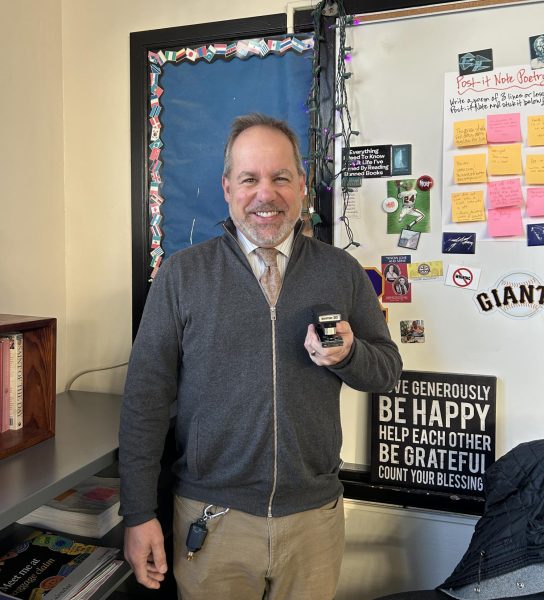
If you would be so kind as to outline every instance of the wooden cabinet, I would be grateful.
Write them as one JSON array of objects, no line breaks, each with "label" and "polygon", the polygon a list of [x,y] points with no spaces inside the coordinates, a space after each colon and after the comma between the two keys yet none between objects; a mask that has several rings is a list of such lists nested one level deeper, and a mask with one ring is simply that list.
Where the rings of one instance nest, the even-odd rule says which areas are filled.
[{"label": "wooden cabinet", "polygon": [[56,362],[56,319],[27,316],[0,314],[0,336],[18,331],[23,334],[23,429],[5,432],[0,435],[0,459],[7,457],[55,435]]}]

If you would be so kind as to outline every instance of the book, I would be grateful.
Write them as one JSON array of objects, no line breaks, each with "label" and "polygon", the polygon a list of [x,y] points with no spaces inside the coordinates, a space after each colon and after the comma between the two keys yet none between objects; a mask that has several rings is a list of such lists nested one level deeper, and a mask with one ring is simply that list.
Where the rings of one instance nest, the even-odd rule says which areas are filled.
[{"label": "book", "polygon": [[18,520],[19,524],[51,529],[69,534],[95,538],[100,538],[123,519],[118,513],[119,509],[119,478],[111,478],[92,476]]},{"label": "book", "polygon": [[5,339],[0,339],[0,433],[2,433],[9,430],[10,426],[10,347],[9,340]]},{"label": "book", "polygon": [[10,408],[10,430],[17,430],[23,428],[23,335],[20,333],[11,333],[1,338],[9,340],[10,352],[10,376],[9,380]]},{"label": "book", "polygon": [[[21,600],[40,600],[45,594],[48,600],[72,600],[83,588],[91,586],[96,589],[96,579],[112,563],[117,569],[123,561],[116,561],[118,549],[102,547],[78,542],[66,537],[35,529],[22,543],[0,556],[0,593]],[[102,577],[99,583],[104,583]]]}]

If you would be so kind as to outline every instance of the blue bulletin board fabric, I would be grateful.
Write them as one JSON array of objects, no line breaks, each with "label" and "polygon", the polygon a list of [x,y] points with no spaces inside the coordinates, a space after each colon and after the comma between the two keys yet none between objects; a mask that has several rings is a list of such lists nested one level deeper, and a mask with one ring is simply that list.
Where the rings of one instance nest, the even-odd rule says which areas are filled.
[{"label": "blue bulletin board fabric", "polygon": [[[308,132],[310,118],[306,104],[312,83],[312,60],[313,38],[299,35],[298,49],[291,45],[288,51],[267,52],[265,56],[252,54],[243,59],[218,57],[211,61],[203,60],[166,61],[161,65],[161,58],[175,57],[177,53],[150,53],[150,145],[149,164],[150,175],[149,202],[151,218],[151,265],[155,273],[162,259],[178,250],[203,241],[221,233],[220,223],[228,216],[228,206],[224,199],[221,184],[224,145],[229,133],[231,122],[236,116],[256,111],[286,120],[300,137],[302,156],[308,155]],[[250,41],[272,45],[286,42],[275,37],[273,41]]]}]

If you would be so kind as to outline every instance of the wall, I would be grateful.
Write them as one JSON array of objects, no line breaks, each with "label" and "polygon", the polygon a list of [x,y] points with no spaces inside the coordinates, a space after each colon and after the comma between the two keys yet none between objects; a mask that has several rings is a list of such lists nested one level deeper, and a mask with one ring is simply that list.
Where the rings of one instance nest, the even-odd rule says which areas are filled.
[{"label": "wall", "polygon": [[345,500],[346,544],[339,585],[335,600],[372,600],[383,595],[415,590],[430,590],[441,584],[450,574],[466,550],[473,532],[475,518],[472,517]]},{"label": "wall", "polygon": [[64,203],[63,194],[63,132],[61,0],[23,0],[16,2],[0,0],[2,19],[0,78],[2,84],[1,105],[3,140],[0,146],[0,163],[2,167],[2,210],[0,220],[0,313],[56,317],[58,321],[58,388],[63,385],[66,369],[66,309]]},{"label": "wall", "polygon": [[[153,5],[143,0],[94,0],[63,0],[63,61],[65,104],[65,150],[66,242],[68,250],[66,262],[68,346],[68,377],[85,369],[121,363],[128,359],[131,342],[131,271],[129,45],[129,32],[285,12],[285,2],[273,0],[189,3],[178,0],[165,0]],[[122,391],[126,368],[82,376],[74,385],[75,389]]]}]

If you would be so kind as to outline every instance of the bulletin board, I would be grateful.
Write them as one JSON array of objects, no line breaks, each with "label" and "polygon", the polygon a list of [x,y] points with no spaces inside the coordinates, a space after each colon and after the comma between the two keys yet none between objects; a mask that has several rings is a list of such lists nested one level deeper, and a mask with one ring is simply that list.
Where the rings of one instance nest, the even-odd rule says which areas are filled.
[{"label": "bulletin board", "polygon": [[[544,145],[529,143],[528,117],[544,115],[544,79],[534,78],[525,89],[494,90],[489,94],[522,94],[521,104],[507,104],[459,113],[450,112],[452,90],[457,80],[460,54],[492,48],[494,68],[484,75],[527,73],[544,75],[544,69],[531,69],[530,38],[544,33],[544,5],[541,1],[494,4],[471,2],[468,9],[433,12],[432,7],[385,16],[361,15],[358,25],[347,29],[347,43],[351,49],[348,88],[349,105],[354,127],[361,133],[351,144],[360,151],[353,163],[356,168],[365,148],[403,147],[409,151],[410,166],[396,176],[389,165],[380,164],[388,176],[363,176],[350,192],[349,222],[358,246],[349,250],[364,267],[402,271],[409,280],[408,292],[396,291],[384,281],[383,306],[388,308],[388,322],[393,339],[398,343],[406,370],[480,376],[496,378],[495,454],[497,458],[522,441],[543,438],[544,408],[541,398],[541,345],[544,334],[544,245],[528,245],[527,224],[544,223],[544,217],[527,213],[527,187],[537,188],[536,197],[543,193],[539,177],[527,180],[527,154],[544,158]],[[454,122],[479,118],[487,124],[488,115],[519,114],[519,131],[512,143],[519,144],[522,166],[512,173],[490,175],[488,182],[517,178],[522,195],[517,208],[521,225],[514,235],[489,235],[487,216],[490,207],[487,185],[476,184],[469,189],[484,190],[485,222],[452,223],[451,194],[459,190],[454,178],[453,156],[475,153],[487,154],[494,143],[484,139],[479,146],[455,147]],[[344,437],[342,457],[346,463],[370,469],[370,398],[344,387],[341,406]],[[401,203],[421,177],[424,186],[418,190],[428,194],[423,211],[426,220],[414,224],[403,239],[397,226]],[[336,220],[334,228],[335,245],[345,247],[347,239],[343,223]],[[443,252],[444,232],[459,237],[454,253]],[[342,213],[342,199],[337,189],[335,215]],[[387,205],[392,197],[398,204]],[[524,93],[530,102],[523,104]]]},{"label": "bulletin board", "polygon": [[312,83],[314,40],[311,33],[299,31],[289,35],[285,34],[286,14],[131,33],[132,212],[133,262],[133,336],[137,330],[148,290],[163,260],[176,251],[221,234],[221,224],[228,216],[228,207],[224,200],[221,185],[224,146],[234,117],[252,112],[261,112],[288,121],[300,139],[302,156],[307,159],[310,117],[306,103]]}]

